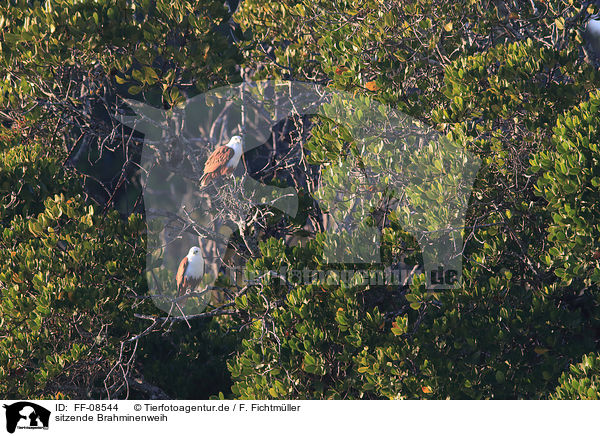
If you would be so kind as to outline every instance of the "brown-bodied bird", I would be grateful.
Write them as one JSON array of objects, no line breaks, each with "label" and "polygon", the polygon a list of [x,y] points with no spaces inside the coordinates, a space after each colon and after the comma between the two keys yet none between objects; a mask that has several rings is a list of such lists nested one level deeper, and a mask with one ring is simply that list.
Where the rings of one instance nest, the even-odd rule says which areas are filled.
[{"label": "brown-bodied bird", "polygon": [[207,160],[204,167],[203,175],[200,180],[200,185],[203,187],[207,185],[213,180],[220,176],[231,175],[237,166],[243,151],[242,148],[242,138],[239,136],[233,136],[227,144],[217,147],[211,154]]},{"label": "brown-bodied bird", "polygon": [[182,296],[189,291],[194,291],[201,281],[205,271],[205,262],[201,251],[199,247],[194,246],[190,248],[188,254],[180,262],[176,277],[177,291],[178,296]]}]

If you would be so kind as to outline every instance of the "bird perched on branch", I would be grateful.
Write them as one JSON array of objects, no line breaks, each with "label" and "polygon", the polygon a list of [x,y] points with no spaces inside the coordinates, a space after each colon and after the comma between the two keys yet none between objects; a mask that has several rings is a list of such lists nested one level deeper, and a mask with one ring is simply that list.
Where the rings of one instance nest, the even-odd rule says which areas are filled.
[{"label": "bird perched on branch", "polygon": [[212,153],[207,160],[204,167],[203,175],[200,180],[200,185],[203,187],[208,185],[213,180],[220,176],[231,175],[237,166],[243,152],[242,139],[240,136],[233,136],[227,144],[217,147]]},{"label": "bird perched on branch", "polygon": [[205,269],[205,262],[201,251],[199,247],[194,246],[190,248],[188,254],[180,262],[176,277],[177,289],[178,296],[182,296],[189,291],[194,291],[201,281],[204,275]]}]

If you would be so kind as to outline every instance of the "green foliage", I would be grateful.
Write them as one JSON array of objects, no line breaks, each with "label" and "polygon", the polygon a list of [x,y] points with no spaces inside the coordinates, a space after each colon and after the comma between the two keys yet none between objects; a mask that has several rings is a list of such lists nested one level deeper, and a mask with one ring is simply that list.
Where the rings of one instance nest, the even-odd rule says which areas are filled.
[{"label": "green foliage", "polygon": [[589,99],[564,114],[557,122],[552,139],[553,149],[533,156],[531,160],[531,171],[541,173],[536,186],[537,191],[548,201],[548,210],[552,218],[548,226],[548,241],[550,245],[544,260],[548,266],[552,267],[562,286],[575,285],[576,288],[588,290],[595,289],[594,296],[597,302],[597,285],[600,281],[600,267],[598,259],[593,256],[600,248],[600,229],[597,224],[600,213],[600,152],[598,146],[600,130],[597,122],[600,104],[600,93],[596,92],[590,94]]},{"label": "green foliage", "polygon": [[[243,30],[235,29],[221,0],[185,1],[46,1],[43,6],[20,0],[0,5],[0,220],[3,226],[0,236],[0,389],[6,396],[90,398],[128,395],[119,370],[131,355],[130,377],[139,376],[176,398],[220,397],[277,399],[290,398],[374,399],[383,398],[597,398],[600,331],[599,123],[600,77],[581,49],[583,25],[596,9],[583,1],[557,0],[524,2],[327,0],[244,1],[234,17]],[[312,189],[314,180],[307,180],[298,215],[283,226],[291,232],[260,241],[260,254],[249,258],[247,268],[254,277],[235,298],[235,315],[174,325],[163,336],[149,335],[127,342],[149,325],[133,315],[154,316],[161,313],[145,298],[145,221],[138,215],[123,217],[95,205],[82,194],[83,178],[65,170],[62,163],[81,150],[83,139],[98,144],[111,141],[119,97],[143,99],[154,107],[169,108],[207,89],[239,80],[239,67],[259,78],[280,78],[316,82],[355,95],[352,106],[336,100],[310,121],[310,133],[301,150],[307,162],[319,167],[319,181],[343,187],[348,198],[395,183],[388,174],[418,173],[420,180],[405,180],[420,226],[435,228],[456,191],[446,189],[460,169],[427,148],[420,156],[397,154],[402,142],[377,136],[404,113],[429,127],[453,153],[476,155],[482,162],[470,200],[464,237],[463,282],[457,290],[433,292],[426,289],[424,275],[418,275],[405,285],[392,285],[362,278],[402,261],[411,266],[422,263],[425,256],[401,209],[376,216],[384,195],[376,192],[363,208],[332,207],[339,192]],[[329,213],[351,214],[362,232],[378,229],[381,263],[343,265],[354,273],[342,278],[339,264],[327,263],[328,254],[349,248],[352,234],[306,231],[302,226],[317,214],[314,200]],[[263,230],[288,218],[272,213]],[[296,277],[286,272],[319,271],[319,276]],[[87,155],[95,162],[105,151],[98,146]],[[369,167],[378,178],[367,183],[361,177]],[[440,205],[432,221],[427,207]],[[120,166],[121,162],[103,163],[105,170]],[[123,152],[128,165],[136,158]],[[394,107],[395,120],[384,107]]]},{"label": "green foliage", "polygon": [[560,377],[559,384],[551,398],[568,400],[583,399],[595,400],[599,399],[600,387],[600,358],[597,353],[584,356],[580,362],[571,366],[568,372],[566,372]]},{"label": "green foliage", "polygon": [[[377,308],[365,308],[364,303],[365,293],[355,286],[327,284],[327,274],[321,282],[298,286],[274,277],[265,277],[248,296],[236,302],[239,308],[254,315],[249,337],[243,340],[243,352],[229,365],[232,375],[236,381],[232,389],[237,398],[279,399],[284,398],[335,398],[339,399],[374,398],[383,391],[394,396],[396,379],[407,371],[390,363],[399,361],[401,356],[391,347],[386,347],[394,338]],[[311,242],[304,247],[285,248],[280,241],[271,240],[260,246],[263,257],[254,261],[250,267],[252,272],[260,274],[267,270],[277,271],[288,263],[300,270],[306,268],[323,270],[328,267],[317,260],[323,243]],[[387,378],[378,373],[380,369],[395,377]],[[369,365],[374,365],[376,370],[369,369]]]},{"label": "green foliage", "polygon": [[10,129],[0,126],[0,222],[7,225],[16,215],[25,215],[36,214],[42,211],[43,201],[46,197],[58,193],[72,190],[74,186],[71,176],[62,170],[60,158],[53,150],[58,144],[48,144],[48,142],[32,138],[31,129],[26,128],[28,123],[22,121],[16,124]]},{"label": "green foliage", "polygon": [[[3,130],[2,145],[3,209],[4,224],[0,237],[0,260],[3,266],[0,276],[1,297],[0,304],[0,389],[6,397],[39,398],[104,398],[109,394],[116,398],[125,396],[119,366],[133,344],[127,342],[133,333],[142,331],[147,323],[134,318],[134,313],[153,314],[157,309],[145,301],[142,305],[136,298],[145,292],[145,223],[140,215],[132,215],[124,221],[114,210],[105,214],[97,207],[86,203],[79,193],[82,179],[63,170],[61,164],[66,155],[43,139],[28,141],[24,133],[32,129],[28,122],[22,122],[21,130]],[[139,345],[139,366],[149,380],[163,386],[168,393],[178,398],[205,398],[222,390],[230,383],[223,356],[229,354],[236,343],[236,338],[225,334],[220,322],[198,323],[191,332],[184,325],[177,330],[177,344],[157,338],[145,338]]]},{"label": "green foliage", "polygon": [[[115,141],[115,108],[122,102],[117,97],[142,98],[157,106],[170,107],[212,87],[237,80],[240,55],[232,40],[243,37],[227,23],[230,17],[222,1],[82,1],[49,0],[39,4],[20,0],[0,5],[0,181],[1,260],[6,264],[0,273],[2,330],[0,390],[9,397],[47,397],[94,398],[130,396],[127,377],[141,376],[141,362],[124,377],[120,366],[137,351],[145,357],[144,347],[160,351],[163,340],[147,337],[135,342],[126,341],[146,328],[148,322],[135,318],[133,312],[157,316],[157,309],[143,297],[147,288],[145,280],[145,223],[140,215],[120,216],[108,207],[95,205],[81,187],[91,188],[109,179],[140,159],[134,146]],[[227,388],[228,375],[214,376],[225,367],[222,357],[214,360],[210,383],[201,389],[187,385],[168,368],[178,365],[166,358],[147,367],[147,377],[177,388],[172,395],[207,396]],[[209,361],[205,354],[191,361],[188,351],[198,346],[199,337],[213,337],[208,330],[222,336],[220,323],[195,328],[196,335],[183,335],[174,354],[180,355],[181,369]],[[65,163],[93,176],[86,179],[62,168]],[[228,340],[216,343],[217,355],[230,353]],[[123,201],[115,196],[113,204]]]},{"label": "green foliage", "polygon": [[[133,96],[142,93],[146,99],[156,104],[175,104],[183,101],[182,90],[194,94],[216,84],[226,82],[234,75],[237,53],[227,39],[227,12],[222,2],[213,0],[194,2],[184,0],[172,1],[94,1],[74,2],[62,0],[45,1],[43,6],[31,8],[26,0],[18,0],[17,6],[7,5],[0,7],[4,38],[1,46],[3,67],[11,70],[0,85],[0,104],[18,105],[23,98],[29,95],[49,98],[60,107],[68,102],[76,106],[91,98],[104,96],[110,90],[104,80],[122,90],[122,94]],[[83,94],[77,95],[78,90],[68,87],[68,82],[77,71],[85,73]],[[8,98],[4,97],[5,91],[9,91]]]},{"label": "green foliage", "polygon": [[[0,282],[5,284],[0,312],[4,321],[3,338],[0,344],[2,367],[0,377],[3,393],[18,397],[41,396],[55,389],[71,377],[79,378],[84,370],[91,379],[89,388],[101,388],[99,378],[119,353],[119,345],[110,339],[120,336],[135,325],[131,313],[131,302],[123,298],[129,286],[139,286],[135,281],[140,275],[142,266],[138,261],[119,266],[117,259],[141,259],[137,254],[142,221],[133,215],[127,223],[121,223],[119,217],[113,213],[106,217],[95,214],[92,207],[85,207],[78,197],[66,199],[61,195],[44,201],[44,211],[30,220],[17,216],[8,228],[4,229],[0,243],[2,250],[1,260],[5,266],[0,274]],[[101,357],[105,359],[100,366],[92,362]],[[120,317],[120,324],[112,325]]]},{"label": "green foliage", "polygon": [[[248,398],[545,398],[554,388],[560,375],[572,360],[597,348],[597,265],[592,261],[598,218],[596,180],[595,95],[588,92],[600,85],[597,73],[583,58],[580,48],[584,6],[555,1],[501,8],[497,4],[474,2],[406,2],[386,7],[371,2],[286,2],[265,8],[250,0],[243,5],[242,18],[255,37],[274,34],[289,42],[272,52],[273,63],[259,69],[259,77],[282,74],[294,78],[322,78],[336,88],[365,94],[430,123],[453,144],[460,144],[483,160],[469,208],[463,266],[463,285],[457,291],[426,292],[422,276],[416,277],[407,289],[372,285],[287,285],[278,278],[260,281],[238,305],[255,321],[239,355],[231,362],[235,396]],[[306,146],[314,163],[325,165],[325,176],[358,194],[360,183],[340,160],[360,168],[360,156],[378,141],[356,142],[356,133],[334,117],[319,119]],[[328,243],[342,244],[344,236],[318,237],[302,248],[289,249],[270,241],[251,268],[259,269],[331,269],[322,259]],[[392,213],[382,233],[382,262],[386,266],[403,257],[419,262],[411,242]],[[354,126],[369,125],[366,107],[353,107]],[[561,113],[581,107],[588,113],[571,116],[566,128]],[[508,22],[531,38],[498,30]],[[533,174],[542,168],[545,173],[536,185]],[[573,271],[562,265],[565,252]],[[573,145],[561,153],[567,136]],[[558,201],[551,198],[552,192],[564,192]],[[386,143],[378,156],[385,162]],[[567,271],[572,282],[559,280]]]},{"label": "green foliage", "polygon": [[[0,257],[3,267],[0,277],[2,293],[0,308],[2,339],[0,343],[0,389],[8,397],[41,397],[56,396],[59,392],[77,397],[98,397],[104,378],[118,357],[120,344],[115,340],[137,325],[131,311],[132,300],[124,297],[132,287],[139,288],[142,269],[143,223],[139,216],[132,216],[124,223],[114,211],[105,216],[83,202],[80,195],[51,194],[50,190],[59,190],[72,184],[60,169],[60,152],[43,156],[42,151],[49,144],[42,142],[35,144],[19,143],[20,137],[18,133],[10,140],[14,146],[3,148],[7,188],[29,191],[5,207],[4,217],[7,221],[0,236]],[[34,172],[40,176],[38,186],[34,180]]]},{"label": "green foliage", "polygon": [[[492,277],[482,286],[467,280],[464,290],[431,294],[424,290],[423,275],[417,278],[403,297],[394,292],[394,288],[377,285],[345,285],[327,284],[327,274],[322,282],[301,286],[289,286],[278,278],[265,279],[245,298],[238,301],[238,307],[255,317],[249,337],[242,342],[244,350],[232,363],[230,367],[235,382],[232,393],[240,398],[540,398],[550,390],[570,358],[593,346],[593,338],[585,336],[590,327],[581,316],[558,308],[547,297],[532,295],[530,290],[513,282],[511,274],[507,271],[500,277]],[[262,247],[263,258],[254,262],[252,267],[256,273],[270,269],[276,271],[288,264],[301,269],[327,270],[329,266],[318,262],[322,246],[314,243],[288,250],[280,244],[271,241]]]}]

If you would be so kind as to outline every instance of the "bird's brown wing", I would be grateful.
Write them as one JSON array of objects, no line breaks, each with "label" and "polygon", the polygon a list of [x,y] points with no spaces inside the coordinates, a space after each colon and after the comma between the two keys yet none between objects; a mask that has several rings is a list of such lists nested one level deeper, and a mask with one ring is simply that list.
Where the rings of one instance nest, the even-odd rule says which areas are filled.
[{"label": "bird's brown wing", "polygon": [[179,296],[183,292],[185,292],[186,286],[185,273],[189,261],[187,257],[188,256],[184,257],[180,263],[176,276],[177,290]]},{"label": "bird's brown wing", "polygon": [[234,150],[231,148],[223,145],[215,149],[209,157],[206,162],[204,168],[204,174],[217,172],[218,171],[222,171],[222,167],[224,167],[234,155]]}]

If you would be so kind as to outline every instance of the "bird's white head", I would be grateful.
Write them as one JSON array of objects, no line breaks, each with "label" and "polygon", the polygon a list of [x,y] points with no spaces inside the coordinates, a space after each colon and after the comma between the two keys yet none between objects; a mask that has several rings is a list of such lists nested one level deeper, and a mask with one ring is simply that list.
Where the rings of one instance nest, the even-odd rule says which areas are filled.
[{"label": "bird's white head", "polygon": [[237,152],[241,152],[242,150],[242,139],[241,137],[236,135],[231,138],[227,145],[229,147],[233,149]]},{"label": "bird's white head", "polygon": [[190,248],[190,249],[187,256],[190,261],[194,258],[200,257],[201,259],[202,255],[200,248],[196,246],[194,246]]}]

